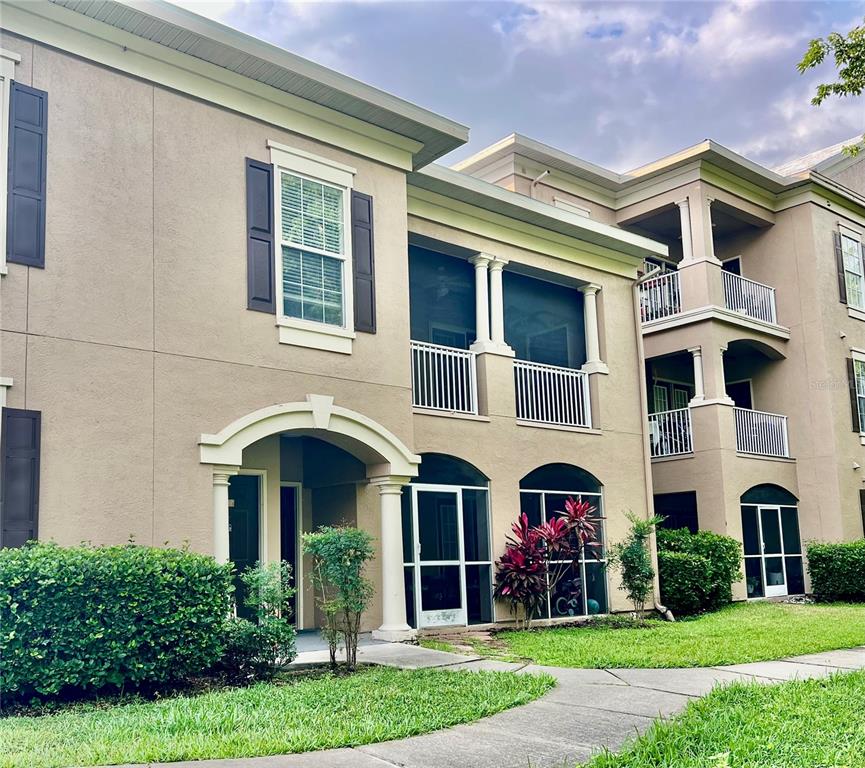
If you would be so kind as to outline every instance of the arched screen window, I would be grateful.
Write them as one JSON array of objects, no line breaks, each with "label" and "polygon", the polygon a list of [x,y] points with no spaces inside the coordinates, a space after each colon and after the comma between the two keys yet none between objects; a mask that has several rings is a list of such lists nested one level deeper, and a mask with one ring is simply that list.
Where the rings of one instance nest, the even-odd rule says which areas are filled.
[{"label": "arched screen window", "polygon": [[422,457],[418,476],[411,481],[415,483],[443,485],[476,486],[487,486],[489,481],[487,477],[471,464],[463,460],[453,456],[437,453],[424,453]]},{"label": "arched screen window", "polygon": [[530,525],[538,525],[562,513],[568,498],[582,499],[593,506],[590,516],[597,529],[592,545],[585,549],[579,563],[571,568],[572,572],[557,584],[556,591],[542,608],[540,615],[544,618],[606,613],[608,609],[605,570],[606,559],[604,539],[602,486],[599,480],[589,472],[574,465],[555,463],[543,466],[526,475],[520,482],[520,509],[527,517]]},{"label": "arched screen window", "polygon": [[796,506],[799,500],[791,493],[785,489],[779,486],[771,484],[762,484],[753,487],[744,493],[741,498],[741,504],[762,504],[788,506]]}]

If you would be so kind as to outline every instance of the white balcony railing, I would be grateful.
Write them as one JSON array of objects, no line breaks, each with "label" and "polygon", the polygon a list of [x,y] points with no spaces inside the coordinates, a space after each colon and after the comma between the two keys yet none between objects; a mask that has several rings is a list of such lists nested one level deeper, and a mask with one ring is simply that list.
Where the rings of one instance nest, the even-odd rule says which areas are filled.
[{"label": "white balcony railing", "polygon": [[679,272],[673,271],[649,279],[640,284],[640,297],[642,321],[645,323],[678,314],[682,311],[681,306],[681,293]]},{"label": "white balcony railing", "polygon": [[727,271],[722,271],[726,308],[758,320],[773,324],[777,323],[775,295],[774,288]]},{"label": "white balcony railing", "polygon": [[476,356],[474,352],[411,340],[411,362],[413,405],[417,407],[460,413],[477,414],[477,377]]},{"label": "white balcony railing", "polygon": [[693,452],[692,432],[690,408],[683,408],[649,414],[649,430],[651,454],[651,458],[688,454]]},{"label": "white balcony railing", "polygon": [[739,452],[763,456],[789,458],[787,423],[787,416],[735,407],[734,411],[737,449]]},{"label": "white balcony railing", "polygon": [[588,375],[583,371],[519,360],[514,360],[517,419],[554,425],[585,427],[591,427],[591,414],[588,379]]}]

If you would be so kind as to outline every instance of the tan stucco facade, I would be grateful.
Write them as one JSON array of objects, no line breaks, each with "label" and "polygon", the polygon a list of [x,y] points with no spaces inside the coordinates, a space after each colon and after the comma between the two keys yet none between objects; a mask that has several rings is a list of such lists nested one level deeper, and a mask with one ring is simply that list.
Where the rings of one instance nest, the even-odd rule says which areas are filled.
[{"label": "tan stucco facade", "polygon": [[[514,245],[501,221],[472,231],[472,211],[462,203],[460,219],[409,214],[406,170],[284,128],[6,32],[1,48],[21,55],[15,79],[50,93],[47,233],[44,270],[10,263],[0,285],[1,375],[13,379],[6,405],[43,414],[38,538],[63,544],[135,542],[213,552],[215,468],[203,460],[199,441],[262,409],[320,396],[371,421],[376,431],[416,455],[439,451],[467,461],[489,478],[492,556],[497,559],[519,510],[519,480],[546,463],[573,463],[595,476],[602,483],[606,543],[619,541],[627,530],[626,512],[648,515],[652,488],[646,455],[640,337],[635,320],[634,285],[640,258],[615,252],[615,232],[604,249],[558,231],[546,243],[541,226],[523,227],[523,246]],[[512,357],[488,352],[478,357],[480,407],[478,416],[434,415],[413,411],[409,345],[408,242],[416,234],[471,252],[482,252],[571,285],[597,285],[599,350],[608,372],[591,373],[592,428],[550,428],[516,422]],[[247,310],[245,157],[269,163],[268,140],[354,168],[354,188],[375,200],[376,334],[357,332],[349,355],[281,343],[272,314]],[[302,441],[311,437],[350,449],[349,443],[317,428],[267,435],[247,446],[235,471],[259,473],[262,479],[262,559],[280,557],[280,484],[299,483],[302,530],[338,521],[356,524],[376,537],[377,556],[368,573],[378,588],[382,581],[380,493],[368,480],[389,467],[324,455]],[[301,613],[304,627],[317,624],[308,583],[304,580]],[[607,587],[612,610],[628,608],[613,573]],[[378,589],[364,628],[382,624],[382,600]]]}]

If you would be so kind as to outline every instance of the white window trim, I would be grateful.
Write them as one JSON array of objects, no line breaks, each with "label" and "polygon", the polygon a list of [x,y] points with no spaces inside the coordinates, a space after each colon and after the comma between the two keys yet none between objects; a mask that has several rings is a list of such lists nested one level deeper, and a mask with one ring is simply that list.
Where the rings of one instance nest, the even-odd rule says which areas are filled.
[{"label": "white window trim", "polygon": [[[353,325],[354,320],[351,227],[351,193],[356,170],[346,165],[268,140],[267,145],[274,170],[274,245],[276,296],[276,323],[279,329],[279,339],[280,343],[351,355],[353,340],[356,336]],[[282,264],[281,171],[339,187],[343,190],[343,254],[335,254],[321,251],[321,255],[341,260],[343,265],[343,327],[290,317],[284,315]],[[318,248],[309,250],[318,254]]]},{"label": "white window trim", "polygon": [[[848,309],[848,313],[852,317],[859,319],[863,319],[861,315],[865,310],[865,263],[863,263],[862,250],[862,237],[860,233],[839,223],[839,234],[841,238],[842,260],[842,264],[844,271],[845,288],[847,289]],[[850,292],[847,277],[849,270],[847,270],[846,264],[843,260],[844,244],[844,238],[854,241],[859,245],[859,263],[860,269],[861,291],[863,298],[863,303],[860,305],[850,303]]]},{"label": "white window trim", "polygon": [[[854,362],[854,383],[860,428],[860,442],[865,446],[865,415],[860,408],[858,410],[860,394],[858,384],[858,380],[856,376],[856,362],[865,365],[865,351],[854,347],[851,350],[851,356]],[[861,395],[865,395],[864,391]]]},{"label": "white window trim", "polygon": [[21,61],[20,55],[5,49],[0,49],[0,275],[7,274],[6,250],[7,238],[6,228],[7,224],[8,186],[7,182],[8,164],[9,121],[11,90],[11,82],[14,78],[16,65]]}]

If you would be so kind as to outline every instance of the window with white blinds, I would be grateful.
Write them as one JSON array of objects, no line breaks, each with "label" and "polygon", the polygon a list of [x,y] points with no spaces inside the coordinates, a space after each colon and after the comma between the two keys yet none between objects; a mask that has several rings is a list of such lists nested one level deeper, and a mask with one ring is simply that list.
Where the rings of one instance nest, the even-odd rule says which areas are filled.
[{"label": "window with white blinds", "polygon": [[865,309],[865,270],[863,270],[863,260],[860,242],[842,231],[841,238],[841,248],[843,256],[844,273],[848,305],[861,309]]},{"label": "window with white blinds", "polygon": [[345,323],[345,274],[346,190],[292,173],[280,171],[280,194],[283,314],[287,317],[342,327]]}]

